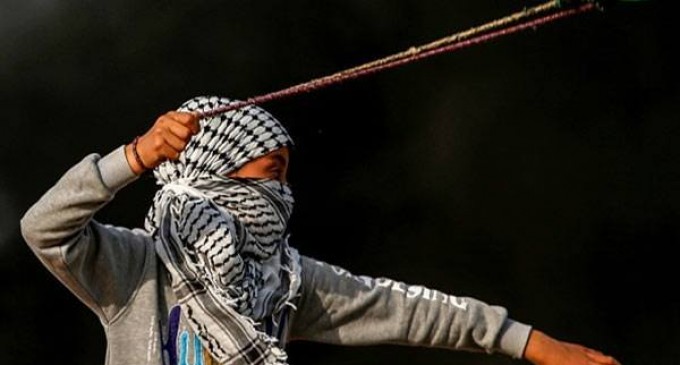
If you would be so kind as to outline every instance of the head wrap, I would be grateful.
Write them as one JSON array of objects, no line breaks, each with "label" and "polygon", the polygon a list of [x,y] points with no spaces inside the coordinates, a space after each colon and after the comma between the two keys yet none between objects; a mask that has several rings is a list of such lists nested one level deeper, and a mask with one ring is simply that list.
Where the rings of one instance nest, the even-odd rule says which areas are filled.
[{"label": "head wrap", "polygon": [[[277,326],[286,308],[297,294],[300,278],[300,266],[297,251],[288,246],[286,228],[292,211],[293,197],[287,184],[272,179],[238,179],[225,176],[250,161],[282,147],[292,145],[292,140],[281,124],[267,112],[257,106],[248,106],[219,116],[202,119],[200,132],[193,136],[177,160],[164,162],[153,171],[160,186],[147,216],[146,227],[154,239],[157,252],[172,278],[172,287],[190,325],[214,358],[222,364],[285,364],[287,356],[278,343],[277,336],[264,330],[260,320]],[[212,96],[194,98],[184,103],[178,111],[208,111],[237,101]]]}]

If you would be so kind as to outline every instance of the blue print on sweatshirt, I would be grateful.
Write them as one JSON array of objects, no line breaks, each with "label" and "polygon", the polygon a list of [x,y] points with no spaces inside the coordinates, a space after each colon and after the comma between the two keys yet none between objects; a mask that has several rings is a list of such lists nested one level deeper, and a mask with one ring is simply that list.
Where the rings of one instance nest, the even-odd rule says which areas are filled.
[{"label": "blue print on sweatshirt", "polygon": [[[199,337],[192,334],[185,330],[179,331],[179,327],[181,315],[181,310],[180,306],[174,306],[171,310],[168,319],[167,331],[166,336],[162,339],[163,365],[204,365],[204,351]],[[193,338],[193,364],[189,364],[189,358],[190,338]]]},{"label": "blue print on sweatshirt", "polygon": [[[177,352],[177,346],[178,332],[180,320],[181,308],[178,306],[174,306],[171,310],[169,315],[167,332],[164,340],[162,344],[163,360],[163,365],[178,365]],[[167,354],[168,363],[165,362],[166,359],[165,354]]]},{"label": "blue print on sweatshirt", "polygon": [[[188,365],[188,356],[189,340],[190,334],[186,331],[182,331],[180,342],[179,365]],[[199,338],[196,336],[191,335],[193,338],[194,351],[193,355],[194,361],[193,365],[203,365],[203,352],[202,345]]]}]

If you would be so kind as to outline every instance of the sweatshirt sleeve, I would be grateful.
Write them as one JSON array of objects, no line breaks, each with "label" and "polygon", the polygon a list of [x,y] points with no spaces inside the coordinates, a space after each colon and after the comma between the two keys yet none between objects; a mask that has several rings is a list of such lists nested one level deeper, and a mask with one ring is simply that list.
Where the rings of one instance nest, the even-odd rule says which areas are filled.
[{"label": "sweatshirt sleeve", "polygon": [[490,305],[469,297],[458,297],[416,285],[410,285],[384,278],[372,278],[364,276],[356,276],[341,268],[302,256],[302,276],[301,297],[291,325],[290,338],[344,345],[400,344],[504,354],[516,358],[522,358],[531,327],[508,318],[506,309]]},{"label": "sweatshirt sleeve", "polygon": [[148,236],[142,230],[133,230],[101,224],[92,219],[94,214],[112,199],[117,191],[136,178],[127,163],[123,146],[103,158],[95,154],[90,155],[74,166],[26,212],[21,221],[21,232],[29,246],[42,262],[61,282],[98,315],[103,323],[110,323],[125,305],[139,284],[146,263],[152,250]]}]

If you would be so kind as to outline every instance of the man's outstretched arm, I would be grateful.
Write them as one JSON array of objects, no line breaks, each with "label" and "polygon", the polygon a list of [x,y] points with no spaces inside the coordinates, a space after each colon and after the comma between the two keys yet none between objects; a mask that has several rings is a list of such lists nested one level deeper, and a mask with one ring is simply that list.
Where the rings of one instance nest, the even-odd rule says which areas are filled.
[{"label": "man's outstretched arm", "polygon": [[523,358],[537,365],[617,365],[616,360],[581,346],[558,341],[526,325],[508,318],[505,308],[489,305],[470,297],[457,297],[417,285],[410,285],[384,278],[373,278],[353,275],[344,269],[315,260],[302,257],[303,272],[301,294],[297,309],[292,320],[290,338],[344,345],[397,344],[445,348],[459,350],[502,354],[516,358]]}]

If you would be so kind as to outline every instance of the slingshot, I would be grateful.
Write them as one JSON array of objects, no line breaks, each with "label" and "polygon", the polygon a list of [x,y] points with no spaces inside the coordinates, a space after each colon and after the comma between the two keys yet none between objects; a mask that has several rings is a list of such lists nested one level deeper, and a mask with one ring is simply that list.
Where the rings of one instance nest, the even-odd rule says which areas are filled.
[{"label": "slingshot", "polygon": [[[529,29],[534,29],[540,26],[565,18],[597,9],[602,9],[613,1],[595,0],[555,0],[529,8],[465,31],[453,34],[423,45],[411,47],[404,51],[323,77],[318,78],[276,91],[254,97],[198,114],[202,118],[213,117],[237,109],[256,104],[260,104],[287,97],[310,92],[349,80],[358,78],[414,62],[437,55],[450,52],[480,44],[508,35]],[[628,2],[644,1],[642,0],[618,0]]]}]

